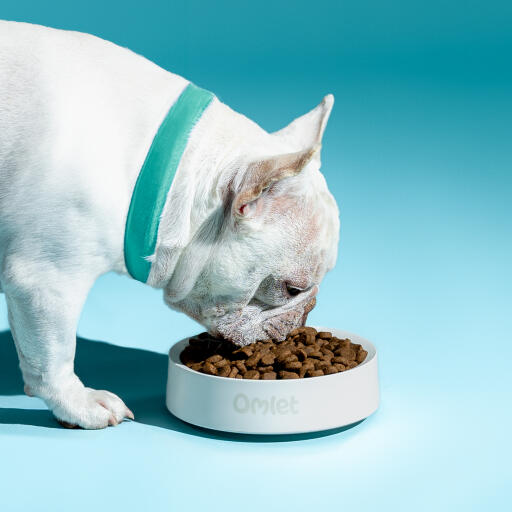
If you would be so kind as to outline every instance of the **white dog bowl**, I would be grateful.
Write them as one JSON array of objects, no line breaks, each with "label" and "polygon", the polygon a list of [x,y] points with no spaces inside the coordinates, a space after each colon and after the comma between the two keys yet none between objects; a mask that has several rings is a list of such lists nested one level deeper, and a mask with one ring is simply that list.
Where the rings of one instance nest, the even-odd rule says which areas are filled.
[{"label": "white dog bowl", "polygon": [[365,360],[353,369],[330,375],[297,379],[267,380],[246,380],[207,375],[189,368],[180,362],[180,354],[188,343],[188,338],[178,342],[170,348],[166,404],[169,411],[179,418],[194,425],[227,432],[251,434],[293,434],[311,432],[345,426],[358,422],[375,412],[379,403],[379,393],[376,349],[373,344],[357,335],[340,330],[316,327],[318,331],[328,331],[338,338],[348,338],[354,343],[361,344],[368,354]]}]

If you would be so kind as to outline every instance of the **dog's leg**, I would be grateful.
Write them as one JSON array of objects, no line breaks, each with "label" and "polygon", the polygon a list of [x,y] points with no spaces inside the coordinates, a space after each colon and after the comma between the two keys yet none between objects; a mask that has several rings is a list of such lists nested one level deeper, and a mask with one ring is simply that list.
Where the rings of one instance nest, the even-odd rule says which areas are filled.
[{"label": "dog's leg", "polygon": [[101,428],[111,425],[116,425],[126,417],[133,418],[133,414],[119,397],[107,391],[100,391],[85,387],[74,371],[74,359],[76,344],[76,328],[80,313],[93,279],[74,279],[57,271],[37,272],[29,265],[22,265],[18,262],[14,268],[22,271],[7,272],[2,279],[8,307],[9,321],[19,357],[26,393],[42,398],[61,422],[86,428]]}]

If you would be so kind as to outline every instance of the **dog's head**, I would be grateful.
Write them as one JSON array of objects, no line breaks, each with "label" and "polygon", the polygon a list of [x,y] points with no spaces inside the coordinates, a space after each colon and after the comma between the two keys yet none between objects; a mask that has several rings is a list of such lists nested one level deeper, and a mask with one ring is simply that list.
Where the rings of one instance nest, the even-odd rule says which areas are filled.
[{"label": "dog's head", "polygon": [[[335,265],[339,233],[338,208],[320,172],[320,148],[322,136],[333,104],[333,98],[330,94],[312,111],[297,119],[281,131],[267,135],[271,140],[272,154],[258,156],[248,147],[243,158],[236,158],[235,170],[223,196],[222,205],[206,219],[181,255],[173,276],[165,288],[165,299],[170,307],[184,312],[206,327],[210,333],[222,336],[240,345],[248,344],[260,339],[272,338],[282,340],[291,329],[304,324],[308,313],[314,306],[319,285],[326,272]],[[275,155],[276,147],[286,150]]]}]

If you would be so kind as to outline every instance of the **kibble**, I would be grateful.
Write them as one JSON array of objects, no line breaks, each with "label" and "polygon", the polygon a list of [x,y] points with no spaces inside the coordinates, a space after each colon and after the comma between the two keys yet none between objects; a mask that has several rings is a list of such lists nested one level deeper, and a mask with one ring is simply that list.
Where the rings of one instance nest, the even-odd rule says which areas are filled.
[{"label": "kibble", "polygon": [[352,343],[349,339],[340,339],[325,331],[318,332],[313,328],[308,326],[298,328],[290,332],[285,340],[280,342],[270,339],[253,343],[244,347],[240,347],[226,340],[214,338],[207,333],[202,333],[189,339],[189,343],[181,353],[181,362],[193,370],[210,375],[238,379],[261,380],[291,379],[317,377],[342,372],[355,367],[366,359],[367,353],[361,345]]}]

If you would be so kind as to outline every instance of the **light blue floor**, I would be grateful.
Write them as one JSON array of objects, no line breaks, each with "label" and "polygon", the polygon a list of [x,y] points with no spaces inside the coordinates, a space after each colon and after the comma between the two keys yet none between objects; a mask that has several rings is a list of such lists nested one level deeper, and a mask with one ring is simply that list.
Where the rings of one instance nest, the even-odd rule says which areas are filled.
[{"label": "light blue floor", "polygon": [[[190,427],[171,416],[163,406],[168,346],[185,335],[198,332],[198,325],[165,307],[160,293],[123,277],[108,275],[99,280],[89,296],[79,327],[77,370],[87,384],[116,391],[135,412],[136,421],[101,431],[61,430],[41,401],[24,396],[7,327],[4,301],[0,295],[0,511],[87,511],[98,510],[199,511],[336,510],[399,511],[510,510],[512,497],[510,459],[512,322],[512,212],[512,77],[510,71],[510,19],[490,1],[485,11],[457,4],[413,10],[410,3],[372,4],[342,2],[335,12],[322,0],[310,14],[302,2],[290,10],[262,2],[262,7],[244,15],[236,2],[224,2],[193,12],[179,5],[189,24],[164,20],[165,2],[143,12],[131,5],[119,11],[94,0],[78,7],[49,10],[41,3],[17,2],[0,9],[0,15],[87,30],[135,49],[217,93],[222,100],[273,131],[319,102],[324,93],[333,92],[337,101],[323,142],[323,173],[340,206],[342,227],[338,266],[326,278],[308,323],[337,327],[361,334],[374,342],[378,350],[382,401],[378,412],[352,429],[303,438],[255,438],[221,434]],[[168,22],[177,30],[183,44],[168,48]]]}]

